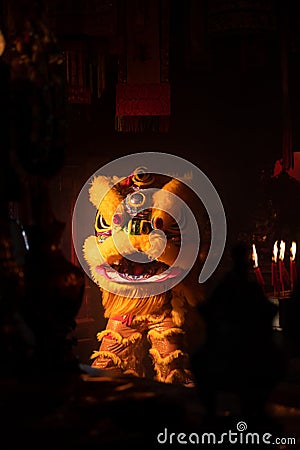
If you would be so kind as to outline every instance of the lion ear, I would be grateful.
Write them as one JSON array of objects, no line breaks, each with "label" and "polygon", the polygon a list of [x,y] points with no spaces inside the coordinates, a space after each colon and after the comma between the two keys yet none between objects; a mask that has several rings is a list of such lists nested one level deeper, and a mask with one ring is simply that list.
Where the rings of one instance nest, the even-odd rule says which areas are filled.
[{"label": "lion ear", "polygon": [[117,177],[98,176],[93,178],[89,192],[90,197],[89,198],[92,204],[97,208],[107,192],[121,179]]}]

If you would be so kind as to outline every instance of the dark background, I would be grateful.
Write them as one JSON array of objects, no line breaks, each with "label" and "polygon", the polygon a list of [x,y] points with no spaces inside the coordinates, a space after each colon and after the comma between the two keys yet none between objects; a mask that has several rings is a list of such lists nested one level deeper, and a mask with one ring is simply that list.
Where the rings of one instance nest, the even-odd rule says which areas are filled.
[{"label": "dark background", "polygon": [[[78,26],[84,2],[64,2],[45,0],[44,5],[47,17],[63,51],[70,41],[100,48],[105,61],[106,87],[99,98],[93,97],[90,105],[68,104],[66,112],[67,143],[62,167],[51,179],[51,195],[54,211],[58,219],[67,224],[62,240],[63,251],[67,258],[74,260],[71,232],[72,207],[82,186],[93,173],[106,163],[120,156],[136,152],[155,151],[179,155],[197,165],[209,178],[217,189],[224,206],[228,223],[228,236],[225,254],[220,264],[219,273],[228,267],[228,252],[241,234],[246,233],[250,237],[255,231],[255,216],[257,208],[265,194],[265,189],[272,177],[275,162],[282,158],[283,112],[282,73],[282,35],[286,37],[285,53],[288,61],[288,81],[294,152],[299,150],[300,90],[299,86],[300,56],[300,17],[299,2],[262,0],[258,1],[204,0],[169,1],[169,79],[171,87],[171,110],[169,132],[120,133],[115,130],[115,95],[118,72],[119,50],[121,46],[122,13],[126,1],[120,0],[89,2],[99,20],[97,30],[89,29],[84,31]],[[104,325],[98,288],[87,278],[86,291],[78,322],[77,332],[82,342],[82,358],[86,358],[95,343],[92,336]],[[286,205],[291,204],[291,210],[295,211],[294,190],[280,192]],[[17,2],[2,1],[2,11],[18,8]],[[4,31],[7,25],[4,14],[2,27]],[[270,252],[273,242],[269,241],[266,248]]]}]

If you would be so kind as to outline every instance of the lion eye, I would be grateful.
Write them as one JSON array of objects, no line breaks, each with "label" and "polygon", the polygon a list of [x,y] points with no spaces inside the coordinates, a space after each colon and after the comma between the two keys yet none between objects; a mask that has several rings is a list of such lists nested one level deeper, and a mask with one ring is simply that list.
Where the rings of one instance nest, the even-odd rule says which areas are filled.
[{"label": "lion eye", "polygon": [[101,214],[100,217],[100,224],[102,227],[103,228],[109,228],[110,226],[105,220],[103,216]]},{"label": "lion eye", "polygon": [[99,232],[110,228],[110,226],[105,220],[103,216],[103,215],[98,212],[96,216],[95,225],[95,230]]}]

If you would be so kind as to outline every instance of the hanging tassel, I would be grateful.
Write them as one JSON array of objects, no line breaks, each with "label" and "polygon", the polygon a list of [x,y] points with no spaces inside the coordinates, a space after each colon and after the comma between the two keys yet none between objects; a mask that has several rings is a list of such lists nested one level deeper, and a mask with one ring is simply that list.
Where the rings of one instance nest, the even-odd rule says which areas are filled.
[{"label": "hanging tassel", "polygon": [[155,132],[164,133],[169,131],[169,124],[170,120],[169,116],[116,116],[115,121],[115,129],[119,132],[128,132],[139,133],[148,131]]}]

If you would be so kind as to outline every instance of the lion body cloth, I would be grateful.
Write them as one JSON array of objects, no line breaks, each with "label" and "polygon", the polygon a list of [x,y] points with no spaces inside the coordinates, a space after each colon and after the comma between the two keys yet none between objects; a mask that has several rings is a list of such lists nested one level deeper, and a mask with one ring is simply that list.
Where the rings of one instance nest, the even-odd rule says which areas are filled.
[{"label": "lion body cloth", "polygon": [[[88,264],[92,279],[100,288],[105,319],[107,319],[106,328],[97,334],[100,348],[91,355],[92,367],[142,377],[150,378],[161,382],[187,384],[193,383],[189,363],[189,353],[195,341],[194,337],[200,341],[203,333],[203,324],[197,314],[196,305],[204,299],[203,289],[198,282],[199,272],[207,255],[208,231],[206,212],[195,193],[184,182],[184,178],[149,173],[144,169],[139,168],[125,178],[98,176],[93,179],[89,190],[90,200],[96,208],[95,234],[86,238],[83,247],[84,257]],[[201,233],[201,241],[196,259],[191,266],[189,255],[189,246],[195,246],[193,239],[189,239],[189,224],[182,209],[182,205],[187,205],[192,212]],[[184,243],[186,250],[183,258],[178,258],[182,242],[182,232],[186,237]],[[135,257],[143,255],[144,259],[140,260]],[[184,278],[178,276],[185,272]]]}]

